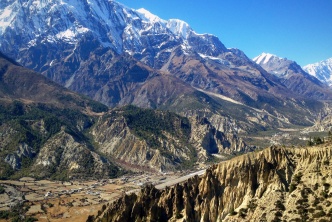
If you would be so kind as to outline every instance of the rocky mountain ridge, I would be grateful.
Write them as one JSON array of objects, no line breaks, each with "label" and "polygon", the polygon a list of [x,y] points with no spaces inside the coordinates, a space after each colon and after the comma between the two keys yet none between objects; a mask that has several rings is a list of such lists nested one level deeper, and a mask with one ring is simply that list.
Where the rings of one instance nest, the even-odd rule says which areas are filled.
[{"label": "rocky mountain ridge", "polygon": [[100,118],[92,128],[91,133],[99,145],[99,151],[107,155],[111,155],[114,160],[130,169],[132,164],[136,168],[152,170],[155,169],[162,172],[167,171],[172,171],[183,168],[184,165],[190,165],[194,163],[203,163],[210,159],[212,154],[217,154],[221,155],[247,152],[252,150],[241,139],[232,134],[225,134],[215,129],[207,119],[199,117],[184,118],[169,112],[148,110],[143,110],[132,106],[116,109]]},{"label": "rocky mountain ridge", "polygon": [[198,162],[203,163],[212,158],[211,154],[229,154],[235,152],[246,152],[249,148],[243,141],[232,134],[225,134],[217,130],[205,118],[189,119],[170,112],[139,108],[131,106],[110,110],[104,105],[70,91],[49,80],[43,76],[19,65],[0,54],[0,158],[5,161],[0,162],[0,178],[15,178],[26,176],[66,180],[73,178],[84,178],[93,176],[95,178],[112,177],[124,172],[119,167],[126,170],[145,169],[152,171],[171,171],[187,168]]},{"label": "rocky mountain ridge", "polygon": [[105,209],[95,221],[221,221],[298,220],[315,220],[320,219],[329,220],[332,215],[332,211],[329,203],[331,198],[331,179],[329,175],[331,168],[330,159],[332,152],[330,144],[315,147],[299,148],[289,148],[271,147],[261,151],[243,155],[228,161],[220,163],[208,169],[202,177],[196,176],[183,183],[159,191],[153,187],[146,187],[138,194],[125,195]]},{"label": "rocky mountain ridge", "polygon": [[289,89],[294,92],[296,92],[305,96],[308,98],[314,98],[325,99],[331,97],[331,90],[325,85],[313,76],[307,73],[294,61],[289,60],[286,58],[281,58],[275,55],[267,53],[263,53],[252,60],[255,62],[267,71],[275,75],[281,79],[283,84]]}]

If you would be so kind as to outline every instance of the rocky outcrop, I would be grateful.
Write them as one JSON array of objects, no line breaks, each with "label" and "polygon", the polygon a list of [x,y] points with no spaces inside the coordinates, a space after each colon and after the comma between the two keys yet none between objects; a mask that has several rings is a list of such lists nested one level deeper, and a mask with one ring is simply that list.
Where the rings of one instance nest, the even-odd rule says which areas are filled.
[{"label": "rocky outcrop", "polygon": [[302,131],[307,132],[317,132],[317,131],[321,132],[326,131],[324,132],[331,131],[332,129],[332,108],[330,104],[325,104],[324,108],[321,111],[317,117],[317,118],[313,126],[306,128]]},{"label": "rocky outcrop", "polygon": [[[317,218],[328,219],[332,215],[329,211],[330,193],[330,185],[331,179],[330,174],[332,167],[330,160],[332,153],[331,145],[312,148],[285,148],[271,147],[259,152],[250,153],[219,164],[212,167],[200,178],[196,176],[181,184],[162,190],[158,190],[153,187],[146,187],[138,194],[125,195],[110,205],[96,221],[242,221],[303,220],[313,220]],[[314,206],[317,210],[310,208]]]},{"label": "rocky outcrop", "polygon": [[115,176],[119,169],[99,154],[93,151],[94,147],[84,132],[93,125],[94,119],[104,111],[109,110],[106,106],[85,97],[72,92],[58,85],[39,74],[20,66],[0,53],[0,161],[0,177],[4,179],[26,176],[32,176],[38,178],[69,179],[71,177],[93,177],[97,178]]},{"label": "rocky outcrop", "polygon": [[55,178],[69,179],[73,177],[80,178],[88,177],[86,175],[94,175],[95,178],[100,178],[114,176],[116,169],[114,165],[100,155],[92,151],[88,144],[83,143],[72,135],[68,133],[63,129],[54,136],[40,148],[40,151],[37,156],[34,163],[31,168],[32,174],[37,177],[49,177],[53,176]]},{"label": "rocky outcrop", "polygon": [[251,150],[245,143],[242,139],[238,138],[235,133],[224,133],[215,128],[206,118],[196,116],[189,118],[192,125],[191,142],[195,144],[195,147],[201,148],[205,150],[210,154],[228,154],[245,152]]},{"label": "rocky outcrop", "polygon": [[111,157],[121,165],[127,168],[135,170],[149,169],[155,171],[173,170],[182,166],[185,161],[195,161],[193,154],[193,149],[187,141],[181,142],[179,137],[173,136],[166,132],[164,132],[162,136],[155,137],[156,141],[160,146],[156,147],[152,144],[150,144],[145,140],[134,134],[128,125],[125,118],[122,116],[117,116],[117,117],[99,121],[93,129],[92,134],[97,142],[99,143],[99,151]]},{"label": "rocky outcrop", "polygon": [[212,154],[230,154],[234,152],[242,152],[249,151],[247,145],[233,134],[225,134],[215,129],[206,118],[194,117],[188,119],[169,112],[139,109],[130,106],[119,109],[115,109],[108,114],[100,118],[92,129],[91,133],[99,145],[99,151],[110,157],[123,166],[132,169],[146,169],[164,171],[179,169],[185,166],[190,166],[197,162],[203,163],[207,161]]},{"label": "rocky outcrop", "polygon": [[17,148],[19,149],[14,153],[8,154],[4,159],[6,163],[10,164],[13,169],[17,170],[21,168],[21,164],[22,158],[27,158],[31,159],[35,157],[36,153],[36,151],[31,147],[25,143],[20,143]]}]

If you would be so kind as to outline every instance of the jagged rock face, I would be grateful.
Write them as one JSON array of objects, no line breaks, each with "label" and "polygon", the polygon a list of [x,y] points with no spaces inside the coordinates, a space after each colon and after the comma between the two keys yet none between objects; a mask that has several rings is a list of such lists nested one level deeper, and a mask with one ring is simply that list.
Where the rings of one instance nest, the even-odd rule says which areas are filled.
[{"label": "jagged rock face", "polygon": [[[332,154],[331,146],[322,146],[313,148],[297,148],[289,149],[272,147],[262,151],[244,155],[214,166],[206,171],[205,176],[191,178],[186,182],[164,190],[158,190],[152,187],[147,187],[138,194],[127,195],[110,205],[103,213],[100,219],[102,221],[227,221],[293,220],[314,220],[318,217],[325,219],[330,218],[332,214],[328,213],[329,205],[325,205],[332,198],[329,196],[331,179],[329,175],[332,165],[329,160]],[[316,206],[316,210],[310,210],[310,205]],[[322,210],[320,217],[316,214]]]},{"label": "jagged rock face", "polygon": [[[7,178],[15,174],[20,175],[21,170],[25,175],[40,178],[66,179],[73,178],[87,178],[92,175],[96,178],[111,177],[117,175],[118,169],[113,163],[117,164],[126,169],[132,170],[167,171],[174,171],[187,168],[196,163],[204,163],[210,159],[212,154],[227,154],[250,151],[245,143],[232,134],[225,134],[215,129],[207,119],[198,117],[186,118],[167,111],[146,110],[131,106],[112,110],[104,115],[96,116],[84,114],[77,110],[65,109],[38,104],[26,104],[17,101],[4,106],[0,104],[0,110],[3,117],[0,127],[0,158],[4,160],[0,167],[3,172],[0,176]],[[89,131],[90,137],[84,132]]]},{"label": "jagged rock face", "polygon": [[249,151],[249,147],[240,139],[234,134],[230,133],[225,134],[217,129],[205,118],[201,118],[197,116],[195,117],[191,117],[190,120],[192,128],[191,139],[190,139],[192,143],[196,144],[195,146],[203,149],[210,154],[230,154],[234,152],[242,152]]},{"label": "jagged rock face", "polygon": [[112,163],[93,151],[93,146],[84,132],[93,125],[95,116],[108,109],[106,106],[72,92],[49,80],[43,76],[20,66],[11,60],[0,54],[0,159],[0,177],[5,179],[23,176],[31,176],[39,178],[68,179],[73,176],[83,178],[94,176],[96,178],[115,176],[118,170]]},{"label": "jagged rock face", "polygon": [[207,161],[211,154],[229,154],[235,152],[245,152],[249,150],[246,144],[235,136],[230,134],[226,135],[213,127],[206,118],[193,117],[188,119],[168,112],[148,110],[142,110],[132,107],[128,107],[121,109],[115,109],[107,115],[101,117],[92,129],[91,133],[100,146],[99,151],[109,156],[124,167],[138,170],[145,169],[149,170],[168,171],[182,168],[186,165],[191,165],[197,162],[203,162]]},{"label": "jagged rock face", "polygon": [[83,132],[91,127],[94,121],[95,116],[88,116],[77,110],[68,108],[64,109],[47,104],[35,104],[31,102],[27,104],[18,101],[10,102],[11,101],[4,102],[0,100],[0,110],[1,116],[0,135],[0,159],[3,160],[0,164],[0,177],[7,179],[11,177],[16,178],[20,176],[32,176],[38,178],[69,179],[73,177],[80,178],[89,178],[92,174],[94,178],[111,177],[116,175],[119,169],[109,161],[93,151],[93,146],[87,137]]}]

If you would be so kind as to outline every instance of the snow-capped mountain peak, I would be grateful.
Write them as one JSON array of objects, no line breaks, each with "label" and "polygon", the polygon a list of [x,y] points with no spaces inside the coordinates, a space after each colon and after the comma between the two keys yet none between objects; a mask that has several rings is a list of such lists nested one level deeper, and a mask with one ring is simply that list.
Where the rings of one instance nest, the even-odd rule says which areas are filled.
[{"label": "snow-capped mountain peak", "polygon": [[266,64],[274,60],[274,61],[281,60],[287,60],[286,58],[282,58],[277,56],[273,54],[263,52],[263,53],[258,56],[254,58],[253,59],[254,63],[255,61],[256,63],[261,65],[262,64]]},{"label": "snow-capped mountain peak", "polygon": [[193,31],[189,25],[185,22],[181,20],[177,19],[169,19],[167,23],[167,28],[169,28],[175,35],[180,36],[185,39],[187,39],[190,33],[191,32]]},{"label": "snow-capped mountain peak", "polygon": [[[21,1],[16,0],[7,2],[5,8],[0,8],[0,36],[8,29],[9,32],[15,32],[14,35],[27,40],[32,44],[37,40],[50,42],[63,41],[73,45],[82,34],[89,32],[98,37],[104,46],[116,46],[113,48],[121,48],[120,38],[121,36],[117,28],[110,24],[112,20],[116,20],[118,25],[124,25],[126,16],[124,14],[125,7],[113,1],[93,0],[56,0],[28,1],[21,5]],[[113,38],[110,43],[107,39],[107,33],[112,33]],[[98,32],[94,31],[95,27],[100,27],[104,32]]]},{"label": "snow-capped mountain peak", "polygon": [[262,54],[258,56],[253,59],[254,62],[259,65],[267,71],[279,77],[285,78],[289,76],[290,74],[289,70],[291,69],[294,71],[299,72],[303,72],[303,71],[299,65],[295,62],[286,58],[282,58],[270,53],[262,53]]},{"label": "snow-capped mountain peak", "polygon": [[329,58],[329,59],[319,62],[313,64],[309,64],[303,67],[303,70],[319,79],[321,81],[328,84],[328,85],[332,86],[332,58]]},{"label": "snow-capped mountain peak", "polygon": [[145,22],[150,23],[159,23],[163,25],[168,29],[175,35],[184,39],[187,39],[189,35],[193,31],[189,25],[185,22],[181,20],[177,19],[170,19],[167,21],[162,19],[143,8],[139,8],[141,9],[135,10],[142,20],[143,19]]},{"label": "snow-capped mountain peak", "polygon": [[[155,15],[143,8],[137,10],[129,8],[112,0],[31,0],[27,1],[17,0],[0,1],[0,39],[4,36],[11,38],[10,42],[4,39],[0,42],[0,49],[14,58],[19,57],[18,54],[25,54],[31,47],[35,47],[41,43],[46,47],[42,50],[56,49],[55,45],[60,45],[68,52],[74,52],[78,44],[83,44],[84,41],[94,39],[95,47],[99,46],[112,49],[119,54],[126,53],[132,55],[149,65],[153,66],[155,58],[160,57],[170,56],[170,52],[174,49],[180,47],[183,52],[190,53],[196,52],[209,56],[216,57],[227,50],[216,36],[204,34],[197,34],[186,22],[176,19],[164,20]],[[56,55],[52,55],[46,63],[54,65]]]},{"label": "snow-capped mountain peak", "polygon": [[18,3],[14,3],[10,4],[10,2],[3,2],[1,3],[0,4],[0,35],[4,32],[6,27],[11,25],[12,22],[18,13],[19,11],[17,10],[19,7]]},{"label": "snow-capped mountain peak", "polygon": [[166,22],[157,16],[153,14],[147,10],[143,8],[141,8],[137,10],[134,10],[138,13],[141,18],[142,19],[146,21],[146,22],[157,23],[155,22],[160,22],[164,23]]}]

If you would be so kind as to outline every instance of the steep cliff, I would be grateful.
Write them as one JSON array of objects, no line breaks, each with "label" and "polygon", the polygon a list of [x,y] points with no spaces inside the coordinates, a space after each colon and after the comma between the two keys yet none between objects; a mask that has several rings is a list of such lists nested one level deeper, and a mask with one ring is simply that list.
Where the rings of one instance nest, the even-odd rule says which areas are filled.
[{"label": "steep cliff", "polygon": [[321,219],[327,221],[331,219],[331,206],[330,183],[332,182],[330,174],[332,167],[330,160],[332,153],[331,144],[312,148],[283,148],[271,147],[259,152],[249,153],[211,167],[201,178],[195,177],[182,184],[162,190],[158,190],[153,187],[146,187],[138,194],[126,195],[110,205],[96,221],[279,221],[283,220],[290,221],[301,221]]}]

